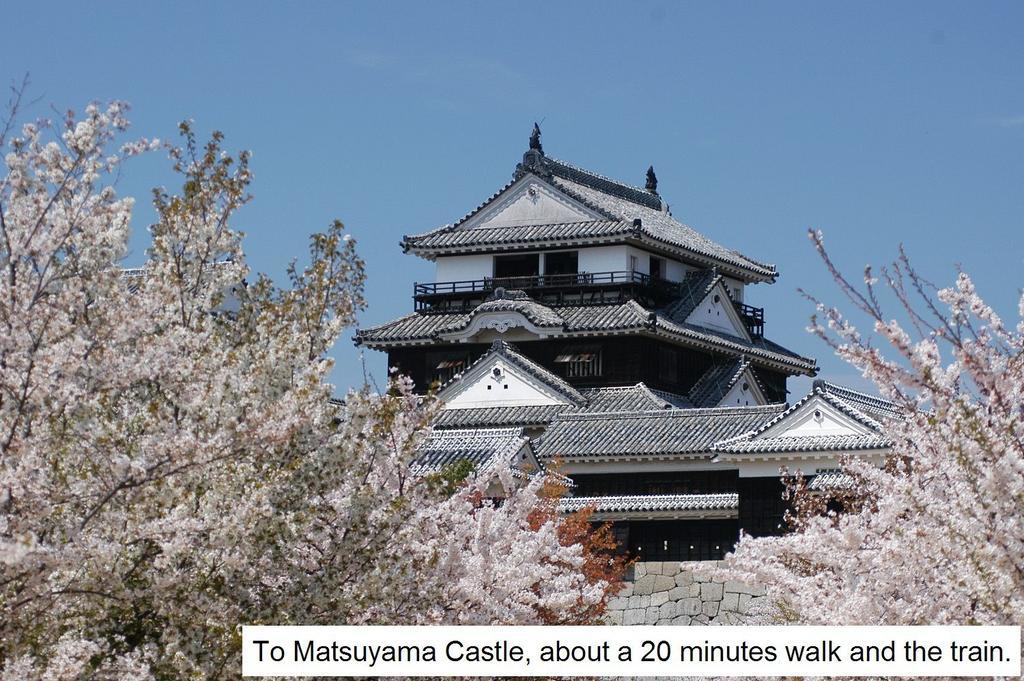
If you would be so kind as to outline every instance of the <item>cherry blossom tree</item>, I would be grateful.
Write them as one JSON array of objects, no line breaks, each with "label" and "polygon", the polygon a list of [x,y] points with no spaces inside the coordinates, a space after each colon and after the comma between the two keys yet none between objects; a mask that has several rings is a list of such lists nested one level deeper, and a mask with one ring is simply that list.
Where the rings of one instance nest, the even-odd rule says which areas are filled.
[{"label": "cherry blossom tree", "polygon": [[415,476],[410,467],[436,405],[397,376],[380,393],[364,387],[332,402],[327,351],[362,306],[363,266],[340,222],[312,237],[308,265],[290,267],[286,287],[249,271],[233,217],[249,200],[249,155],[228,155],[218,134],[201,146],[188,123],[181,125],[182,146],[169,148],[173,168],[184,180],[181,192],[154,191],[156,214],[144,268],[123,271],[133,201],[116,195],[113,182],[129,157],[164,146],[153,140],[122,141],[128,125],[125,104],[93,105],[53,126],[44,120],[16,129],[18,96],[0,139],[8,172],[0,180],[0,677],[5,679],[234,677],[239,673],[240,624],[440,623],[541,623],[552,612],[593,608],[605,600],[611,583],[585,575],[585,548],[560,540],[560,520],[548,512],[540,478],[528,482],[501,504],[480,503],[482,482],[451,489],[437,476]]},{"label": "cherry blossom tree", "polygon": [[[806,504],[792,534],[773,538],[743,538],[726,564],[730,576],[766,585],[773,606],[762,614],[766,619],[812,624],[1024,624],[1024,321],[1008,326],[978,294],[969,275],[960,272],[952,286],[939,290],[923,278],[904,254],[878,277],[867,268],[863,285],[854,285],[838,271],[825,251],[820,233],[810,234],[817,249],[853,307],[868,318],[876,335],[888,345],[886,354],[839,312],[820,303],[811,329],[874,382],[882,396],[898,405],[904,416],[885,423],[885,433],[892,442],[892,456],[881,469],[851,457],[843,465],[856,484],[844,501],[845,513],[826,513],[822,505]],[[901,308],[902,324],[883,312],[881,290],[888,289]],[[1024,297],[1017,312],[1024,319]]]}]

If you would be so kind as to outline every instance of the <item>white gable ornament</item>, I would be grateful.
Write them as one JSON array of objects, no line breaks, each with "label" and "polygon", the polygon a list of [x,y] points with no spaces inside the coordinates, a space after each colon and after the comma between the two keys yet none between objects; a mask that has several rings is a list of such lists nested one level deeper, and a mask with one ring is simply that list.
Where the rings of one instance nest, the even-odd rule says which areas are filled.
[{"label": "white gable ornament", "polygon": [[474,229],[562,223],[601,220],[606,218],[533,175],[525,175],[493,200],[486,206],[460,226],[459,229]]}]

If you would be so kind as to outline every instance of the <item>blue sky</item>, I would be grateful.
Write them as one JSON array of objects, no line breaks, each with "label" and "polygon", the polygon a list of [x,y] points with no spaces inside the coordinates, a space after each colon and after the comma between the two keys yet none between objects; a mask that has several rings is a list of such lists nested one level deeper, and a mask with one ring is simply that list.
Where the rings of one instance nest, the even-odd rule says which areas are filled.
[{"label": "blue sky", "polygon": [[[950,282],[959,262],[1006,318],[1015,317],[1024,253],[1024,2],[837,3],[816,1],[765,3],[596,2],[494,3],[193,2],[8,5],[0,52],[0,77],[12,82],[29,72],[38,115],[111,97],[131,101],[136,134],[170,138],[179,119],[194,118],[199,130],[223,129],[229,146],[253,150],[255,201],[239,216],[252,266],[275,275],[306,252],[306,237],[338,216],[357,238],[370,275],[363,324],[379,323],[411,311],[411,284],[432,279],[432,264],[400,253],[399,238],[453,221],[507,182],[525,147],[532,121],[541,120],[547,153],[637,185],[652,163],[675,216],[729,247],[779,266],[780,280],[749,291],[748,302],[766,307],[766,334],[793,349],[818,358],[824,376],[861,386],[861,379],[804,330],[812,307],[795,292],[799,286],[835,303],[840,296],[804,237],[808,226],[823,229],[836,262],[855,276],[865,264],[890,262],[903,242],[921,270],[938,283]],[[170,181],[162,155],[134,162],[119,189],[140,199],[130,264],[141,262],[149,220],[148,189]],[[347,335],[335,350],[339,389],[361,382],[360,355]],[[367,350],[368,369],[382,376],[384,355]]]}]

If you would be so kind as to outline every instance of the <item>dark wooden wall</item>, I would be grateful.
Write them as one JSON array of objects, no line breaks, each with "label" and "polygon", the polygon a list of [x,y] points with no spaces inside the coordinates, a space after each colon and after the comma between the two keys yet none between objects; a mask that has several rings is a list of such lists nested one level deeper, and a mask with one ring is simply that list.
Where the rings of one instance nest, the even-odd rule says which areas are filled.
[{"label": "dark wooden wall", "polygon": [[[565,365],[556,363],[555,359],[559,354],[598,347],[602,354],[602,376],[565,379],[578,388],[633,385],[641,381],[652,388],[685,395],[713,361],[722,357],[670,344],[660,340],[641,336],[604,337],[606,338],[541,340],[513,344],[519,352],[556,374],[565,377]],[[400,348],[389,351],[389,366],[398,368],[399,372],[412,377],[418,389],[425,390],[436,377],[436,367],[441,360],[467,358],[472,363],[488,350],[490,344],[449,344],[428,347]],[[772,401],[786,401],[785,374],[758,369],[758,376]],[[675,355],[672,361],[667,355]]]}]

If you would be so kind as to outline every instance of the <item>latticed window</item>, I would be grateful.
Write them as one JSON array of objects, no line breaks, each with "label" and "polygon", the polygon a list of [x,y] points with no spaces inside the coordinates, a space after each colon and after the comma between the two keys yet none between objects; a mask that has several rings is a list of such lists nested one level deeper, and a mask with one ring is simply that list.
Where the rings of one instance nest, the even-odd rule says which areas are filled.
[{"label": "latticed window", "polygon": [[565,376],[569,378],[598,377],[602,375],[602,368],[601,351],[594,349],[575,349],[558,355],[555,359],[555,363],[564,366]]},{"label": "latticed window", "polygon": [[436,355],[430,359],[430,364],[432,375],[432,380],[445,383],[451,380],[458,374],[465,370],[469,363],[469,357],[466,355],[458,355],[438,356]]}]

